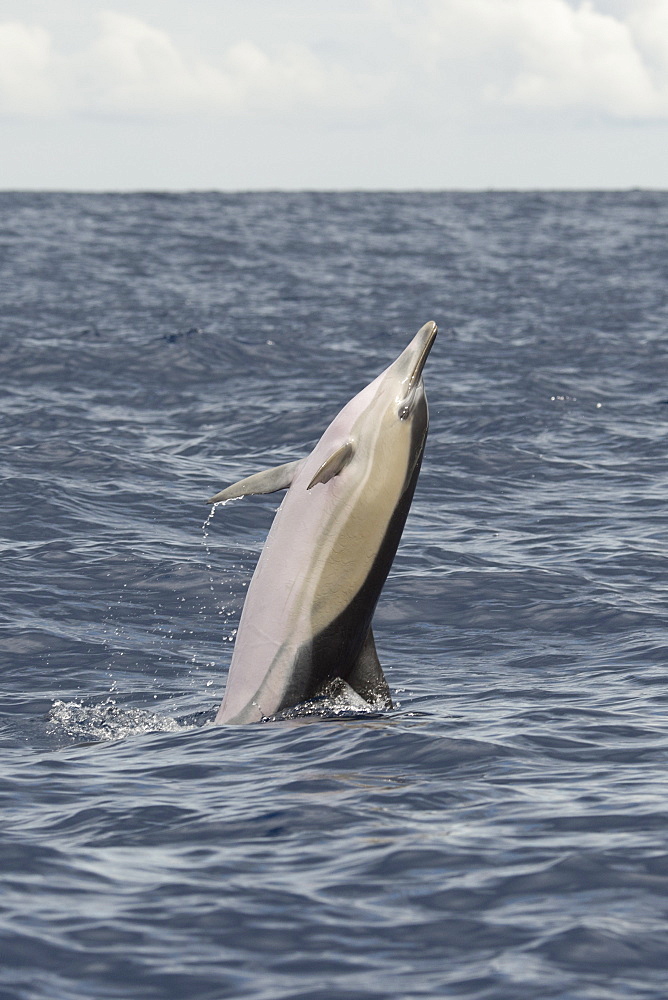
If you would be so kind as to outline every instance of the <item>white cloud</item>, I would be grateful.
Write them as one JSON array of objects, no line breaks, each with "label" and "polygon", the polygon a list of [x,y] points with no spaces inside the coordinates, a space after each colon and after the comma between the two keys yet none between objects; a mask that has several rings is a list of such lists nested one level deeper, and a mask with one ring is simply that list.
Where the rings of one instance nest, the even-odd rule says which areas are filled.
[{"label": "white cloud", "polygon": [[657,88],[665,91],[668,75],[668,0],[634,0],[629,16],[629,28],[645,58],[648,71],[652,77]]},{"label": "white cloud", "polygon": [[244,110],[288,110],[301,107],[355,108],[369,106],[379,99],[386,84],[381,77],[353,72],[321,61],[305,46],[283,45],[269,53],[250,41],[239,42],[223,52],[217,65],[181,51],[166,31],[148,24],[134,16],[108,11],[99,14],[99,33],[87,48],[67,56],[55,52],[46,30],[17,23],[0,24],[0,112],[19,114],[54,114],[62,111],[120,116],[174,114],[200,112],[238,112]]},{"label": "white cloud", "polygon": [[483,102],[529,108],[554,109],[584,107],[619,118],[662,118],[668,116],[668,0],[635,0],[626,16],[605,13],[586,0],[575,5],[559,0],[376,0],[376,8],[390,19],[395,31],[410,42],[415,58],[420,58],[433,80],[441,82],[441,89],[461,95],[465,92]]},{"label": "white cloud", "polygon": [[167,33],[131,16],[107,11],[99,16],[101,31],[90,47],[72,58],[70,64],[71,105],[85,111],[116,113],[150,113],[181,112],[215,106],[229,108],[234,102],[233,82],[217,69],[195,59],[187,60],[179,51]]},{"label": "white cloud", "polygon": [[[261,25],[251,19],[236,26],[236,42],[216,49],[208,39],[206,59],[198,52],[195,33],[171,32],[132,15],[109,11],[96,15],[96,37],[73,51],[71,40],[58,47],[46,28],[16,21],[0,23],[0,114],[162,117],[208,113],[232,115],[256,111],[372,111],[378,120],[441,120],[447,115],[473,122],[485,118],[485,109],[534,109],[544,114],[581,108],[617,120],[668,119],[668,0],[368,0],[365,37],[339,36],[333,49],[334,23],[321,18],[312,34],[319,43],[291,44],[290,18],[276,38],[257,36]],[[374,70],[358,61],[360,51],[371,52]]]},{"label": "white cloud", "polygon": [[30,27],[17,22],[0,23],[0,112],[21,114],[54,110],[57,104],[52,79],[56,69],[48,34],[39,27]]}]

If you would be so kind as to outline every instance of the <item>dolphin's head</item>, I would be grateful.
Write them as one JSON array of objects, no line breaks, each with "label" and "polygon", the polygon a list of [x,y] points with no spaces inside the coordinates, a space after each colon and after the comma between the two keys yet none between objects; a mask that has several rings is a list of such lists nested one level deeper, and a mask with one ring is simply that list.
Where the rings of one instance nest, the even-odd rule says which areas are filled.
[{"label": "dolphin's head", "polygon": [[406,484],[410,479],[416,464],[420,461],[428,428],[428,410],[422,375],[426,361],[437,334],[437,325],[431,321],[423,326],[396,360],[372,382],[348,403],[331,426],[334,439],[350,444],[350,454],[346,462],[357,456],[357,463],[361,460],[367,469],[374,468],[373,476],[379,482],[398,474]]},{"label": "dolphin's head", "polygon": [[397,359],[343,408],[324,434],[311,456],[305,470],[309,478],[308,491],[319,483],[326,483],[343,473],[342,480],[358,479],[359,483],[373,481],[378,491],[401,492],[410,481],[421,458],[428,429],[428,411],[422,375],[427,358],[437,334],[437,325],[430,321],[422,327]]},{"label": "dolphin's head", "polygon": [[426,398],[422,378],[422,373],[428,356],[437,334],[437,325],[431,321],[424,325],[397,359],[380,377],[390,395],[394,394],[397,411],[396,415],[399,420],[405,421],[413,418]]},{"label": "dolphin's head", "polygon": [[400,355],[366,390],[374,399],[372,406],[376,420],[380,420],[386,448],[398,447],[402,440],[408,448],[420,450],[428,427],[428,411],[422,374],[428,356],[437,334],[437,325],[431,320],[423,326]]}]

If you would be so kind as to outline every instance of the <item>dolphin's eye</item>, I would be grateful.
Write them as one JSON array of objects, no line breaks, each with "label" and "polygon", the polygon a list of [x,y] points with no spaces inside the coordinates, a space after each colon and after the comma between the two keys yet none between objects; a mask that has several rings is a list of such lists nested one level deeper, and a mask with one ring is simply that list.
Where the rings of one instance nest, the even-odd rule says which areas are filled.
[{"label": "dolphin's eye", "polygon": [[408,418],[410,414],[410,409],[408,405],[404,404],[399,409],[398,413],[399,419],[404,420]]}]

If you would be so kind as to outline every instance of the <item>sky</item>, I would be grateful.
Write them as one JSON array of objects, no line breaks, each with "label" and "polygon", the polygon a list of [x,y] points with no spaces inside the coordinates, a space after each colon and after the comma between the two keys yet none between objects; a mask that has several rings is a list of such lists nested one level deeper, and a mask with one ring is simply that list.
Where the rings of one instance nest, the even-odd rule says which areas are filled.
[{"label": "sky", "polygon": [[668,0],[336,0],[149,0],[0,0],[0,189],[99,190],[410,189],[668,188]]}]

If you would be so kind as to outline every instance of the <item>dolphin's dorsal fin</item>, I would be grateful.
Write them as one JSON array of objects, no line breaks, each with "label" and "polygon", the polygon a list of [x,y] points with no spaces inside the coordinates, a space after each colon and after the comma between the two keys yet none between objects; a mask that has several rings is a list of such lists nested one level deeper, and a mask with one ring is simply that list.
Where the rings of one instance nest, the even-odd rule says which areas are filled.
[{"label": "dolphin's dorsal fin", "polygon": [[228,487],[206,501],[211,504],[247,495],[272,493],[290,487],[301,461],[299,460],[254,474]]},{"label": "dolphin's dorsal fin", "polygon": [[370,627],[359,655],[350,673],[345,679],[350,686],[366,701],[375,707],[387,709],[392,708],[392,701],[389,686],[385,677],[377,655],[373,633]]},{"label": "dolphin's dorsal fin", "polygon": [[307,490],[320,483],[326,483],[339,474],[351,459],[354,451],[352,443],[348,441],[329,456],[325,462],[320,467],[308,485]]}]

